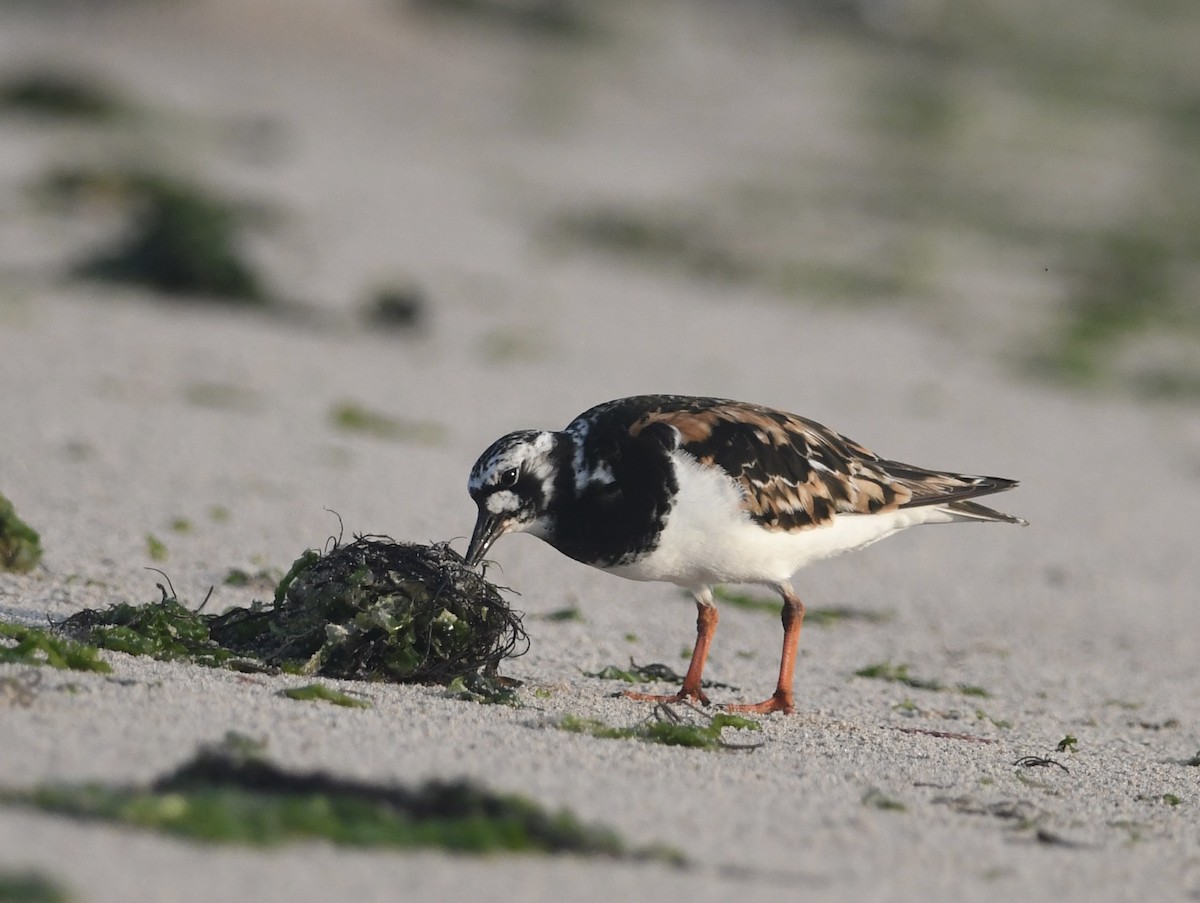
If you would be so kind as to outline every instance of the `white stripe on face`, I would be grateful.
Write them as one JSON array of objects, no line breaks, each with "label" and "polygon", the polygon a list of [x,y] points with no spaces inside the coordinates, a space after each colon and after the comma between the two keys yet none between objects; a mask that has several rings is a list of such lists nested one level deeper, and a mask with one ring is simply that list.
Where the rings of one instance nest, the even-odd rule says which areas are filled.
[{"label": "white stripe on face", "polygon": [[488,495],[484,503],[490,514],[501,515],[507,513],[515,513],[521,502],[512,490],[501,490]]}]

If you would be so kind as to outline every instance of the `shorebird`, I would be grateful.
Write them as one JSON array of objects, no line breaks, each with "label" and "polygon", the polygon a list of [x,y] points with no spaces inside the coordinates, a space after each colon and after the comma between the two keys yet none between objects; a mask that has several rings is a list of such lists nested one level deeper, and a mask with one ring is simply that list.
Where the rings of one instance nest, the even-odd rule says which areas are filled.
[{"label": "shorebird", "polygon": [[698,608],[696,644],[680,691],[668,696],[627,692],[632,699],[709,702],[702,688],[702,672],[719,622],[712,587],[724,583],[765,584],[782,595],[783,646],[776,690],[761,703],[728,705],[726,709],[761,713],[794,711],[793,678],[804,606],[789,582],[796,571],[812,562],[864,547],[915,524],[963,522],[1027,523],[973,501],[1017,486],[1016,480],[931,470],[889,460],[813,420],[768,407],[722,399],[669,395],[645,395],[609,401],[582,413],[560,431],[523,430],[504,435],[483,452],[472,469],[467,487],[479,510],[465,560],[475,567],[502,534],[530,532],[577,561],[632,580],[670,582],[692,591]]}]

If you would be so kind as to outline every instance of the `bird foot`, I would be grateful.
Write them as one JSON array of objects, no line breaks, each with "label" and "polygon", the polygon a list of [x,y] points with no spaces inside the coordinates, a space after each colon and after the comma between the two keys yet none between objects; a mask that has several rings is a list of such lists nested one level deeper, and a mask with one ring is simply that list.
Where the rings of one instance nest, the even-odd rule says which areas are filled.
[{"label": "bird foot", "polygon": [[795,710],[791,692],[777,690],[773,696],[763,702],[751,704],[726,704],[721,706],[723,711],[763,714],[778,712],[791,715]]},{"label": "bird foot", "polygon": [[710,704],[708,697],[701,689],[682,688],[677,693],[663,695],[642,693],[634,691],[624,691],[621,695],[627,698],[638,701],[646,701],[662,703],[682,703],[689,702],[702,704],[706,706]]}]

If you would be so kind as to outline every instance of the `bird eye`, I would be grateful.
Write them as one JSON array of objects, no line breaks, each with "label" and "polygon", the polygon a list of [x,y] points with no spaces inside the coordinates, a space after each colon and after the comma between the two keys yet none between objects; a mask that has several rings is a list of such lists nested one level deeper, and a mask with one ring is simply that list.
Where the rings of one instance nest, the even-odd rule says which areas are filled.
[{"label": "bird eye", "polygon": [[517,482],[519,471],[517,468],[510,468],[501,474],[498,481],[498,485],[503,488],[509,488],[514,486]]}]

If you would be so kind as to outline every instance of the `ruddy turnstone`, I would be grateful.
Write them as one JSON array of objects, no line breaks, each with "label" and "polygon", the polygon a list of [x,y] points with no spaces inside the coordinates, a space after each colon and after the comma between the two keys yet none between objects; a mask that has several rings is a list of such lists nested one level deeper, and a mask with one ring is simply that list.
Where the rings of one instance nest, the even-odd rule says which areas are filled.
[{"label": "ruddy turnstone", "polygon": [[806,564],[869,545],[914,524],[968,521],[1025,524],[1024,520],[984,507],[972,499],[1016,487],[1014,480],[929,470],[885,459],[813,420],[758,405],[714,398],[650,395],[613,400],[582,413],[562,431],[517,431],[498,439],[477,459],[467,485],[479,511],[465,560],[474,567],[503,533],[530,532],[577,561],[634,580],[672,582],[693,592],[698,608],[696,644],[681,690],[672,696],[627,693],[637,699],[709,702],[701,687],[702,673],[718,620],[711,587],[724,583],[767,584],[782,594],[783,650],[775,693],[762,703],[726,707],[751,712],[793,712],[793,673],[804,608],[789,581]]}]

